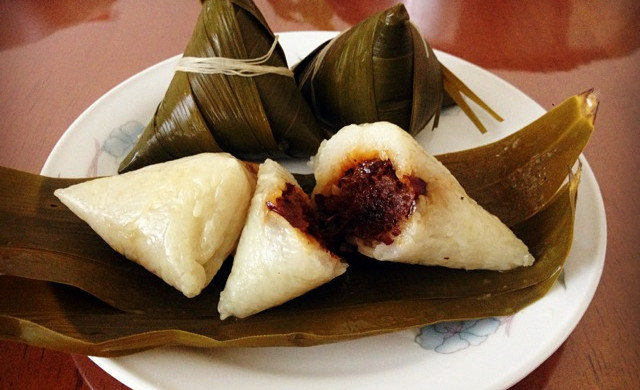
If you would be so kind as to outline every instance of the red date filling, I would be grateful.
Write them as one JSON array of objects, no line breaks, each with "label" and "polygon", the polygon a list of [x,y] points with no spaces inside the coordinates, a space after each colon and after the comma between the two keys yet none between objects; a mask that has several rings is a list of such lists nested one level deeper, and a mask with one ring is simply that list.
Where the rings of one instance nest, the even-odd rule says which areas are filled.
[{"label": "red date filling", "polygon": [[326,241],[333,246],[338,245],[346,237],[354,237],[367,241],[380,241],[388,245],[392,243],[395,237],[399,235],[402,222],[408,218],[414,209],[417,198],[427,192],[427,184],[421,179],[414,176],[405,176],[399,179],[391,162],[387,160],[372,159],[363,161],[357,165],[347,170],[335,185],[331,195],[316,195],[315,199],[321,231]]},{"label": "red date filling", "polygon": [[266,204],[269,210],[276,212],[282,216],[294,227],[299,229],[307,234],[319,239],[318,226],[315,212],[311,206],[307,195],[298,187],[288,182],[280,197],[273,201],[267,201]]},{"label": "red date filling", "polygon": [[414,176],[404,176],[400,180],[396,175],[394,167],[390,161],[373,159],[364,161],[347,170],[335,185],[331,195],[315,195],[316,210],[312,207],[307,196],[298,186],[288,183],[280,196],[273,201],[265,202],[268,209],[281,215],[294,227],[299,229],[335,251],[339,250],[347,237],[353,237],[368,241],[379,241],[389,245],[401,232],[401,224],[411,215],[418,197],[427,193],[427,184],[421,179]]}]

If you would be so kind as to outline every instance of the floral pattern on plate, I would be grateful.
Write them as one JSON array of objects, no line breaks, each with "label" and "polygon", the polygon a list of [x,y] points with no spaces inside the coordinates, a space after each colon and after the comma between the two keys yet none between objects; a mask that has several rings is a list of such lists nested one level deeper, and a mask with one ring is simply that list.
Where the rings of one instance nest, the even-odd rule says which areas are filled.
[{"label": "floral pattern on plate", "polygon": [[[96,139],[96,151],[87,172],[87,177],[92,177],[100,175],[103,170],[99,168],[105,163],[107,167],[118,166],[120,162],[132,149],[138,140],[145,127],[141,122],[131,120],[116,128],[112,129],[108,136],[100,146],[100,141]],[[110,161],[101,161],[106,158]]]},{"label": "floral pattern on plate", "polygon": [[471,347],[480,345],[486,341],[490,335],[495,334],[502,325],[506,325],[506,332],[508,334],[513,316],[498,318],[494,317],[462,321],[454,321],[438,323],[421,328],[419,333],[414,340],[425,349],[434,351],[443,354],[451,354]]}]

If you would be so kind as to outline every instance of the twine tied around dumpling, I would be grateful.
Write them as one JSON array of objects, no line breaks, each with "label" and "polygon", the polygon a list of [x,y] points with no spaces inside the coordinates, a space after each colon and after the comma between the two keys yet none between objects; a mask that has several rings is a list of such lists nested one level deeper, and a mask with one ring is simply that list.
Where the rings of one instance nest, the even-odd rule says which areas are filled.
[{"label": "twine tied around dumpling", "polygon": [[253,77],[268,74],[275,74],[293,78],[294,76],[292,71],[286,67],[263,65],[271,56],[277,47],[278,41],[278,36],[276,35],[272,45],[268,52],[263,56],[251,59],[241,59],[221,57],[182,57],[176,66],[175,71],[209,74],[214,74],[233,75],[245,77]]}]

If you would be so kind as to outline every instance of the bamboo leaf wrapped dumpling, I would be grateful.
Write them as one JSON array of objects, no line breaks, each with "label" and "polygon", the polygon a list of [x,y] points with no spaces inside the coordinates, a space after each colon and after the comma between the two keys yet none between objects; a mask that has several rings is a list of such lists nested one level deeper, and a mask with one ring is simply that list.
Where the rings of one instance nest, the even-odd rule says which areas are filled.
[{"label": "bamboo leaf wrapped dumpling", "polygon": [[[204,152],[225,151],[245,160],[262,160],[266,157],[279,158],[306,158],[315,153],[323,135],[308,106],[298,90],[292,74],[288,69],[284,53],[262,15],[251,0],[208,0],[203,2],[203,7],[190,40],[184,52],[184,59],[231,59],[235,63],[223,66],[224,73],[205,73],[199,68],[180,67],[172,79],[165,96],[137,144],[120,165],[119,172],[129,171],[146,165]],[[262,57],[259,66],[271,68],[248,75],[226,74],[255,62]],[[273,69],[280,71],[277,75]]]},{"label": "bamboo leaf wrapped dumpling", "polygon": [[301,189],[293,176],[281,165],[271,160],[267,160],[259,166],[257,186],[234,258],[231,271],[221,295],[218,310],[222,319],[232,316],[243,318],[283,303],[301,295],[327,282],[344,273],[347,267],[338,257],[324,247],[322,243],[317,239],[318,233],[315,228],[315,215],[308,197]]},{"label": "bamboo leaf wrapped dumpling", "polygon": [[205,153],[149,166],[124,174],[94,179],[57,190],[53,193],[74,213],[83,220],[115,250],[153,273],[188,297],[196,296],[208,285],[223,263],[236,246],[255,186],[255,174],[243,163],[227,153]]},{"label": "bamboo leaf wrapped dumpling", "polygon": [[370,124],[347,126],[322,144],[313,160],[316,185],[312,194],[321,221],[326,221],[322,229],[328,233],[327,241],[339,244],[343,237],[361,253],[374,259],[415,264],[444,266],[450,268],[504,270],[530,265],[535,261],[527,247],[508,227],[470,198],[451,173],[435,158],[426,152],[408,133],[387,121]]},{"label": "bamboo leaf wrapped dumpling", "polygon": [[318,48],[299,63],[294,69],[299,86],[322,127],[331,134],[350,124],[383,121],[394,123],[414,135],[421,131],[433,120],[436,126],[443,99],[443,82],[440,64],[431,48],[418,31],[410,22],[408,13],[402,3],[368,18]]}]

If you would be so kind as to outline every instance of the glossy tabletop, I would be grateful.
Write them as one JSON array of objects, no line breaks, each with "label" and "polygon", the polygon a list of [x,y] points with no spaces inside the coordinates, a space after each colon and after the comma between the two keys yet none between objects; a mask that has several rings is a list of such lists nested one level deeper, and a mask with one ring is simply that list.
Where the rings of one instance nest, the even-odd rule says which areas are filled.
[{"label": "glossy tabletop", "polygon": [[[640,219],[639,189],[640,155],[640,2],[633,0],[609,1],[495,1],[405,0],[411,18],[433,47],[468,60],[505,79],[548,109],[577,93],[594,87],[601,101],[594,133],[584,153],[596,176],[603,195],[608,223],[607,257],[601,281],[592,302],[576,329],[556,352],[512,389],[640,389],[640,239],[637,223]],[[200,8],[199,0],[118,1],[114,0],[0,0],[0,165],[38,173],[54,145],[74,119],[103,94],[133,74],[182,51],[189,38]],[[88,358],[0,340],[0,388],[122,389],[126,388],[97,367]],[[291,0],[255,0],[273,31],[322,30],[342,30],[397,1]]]}]

